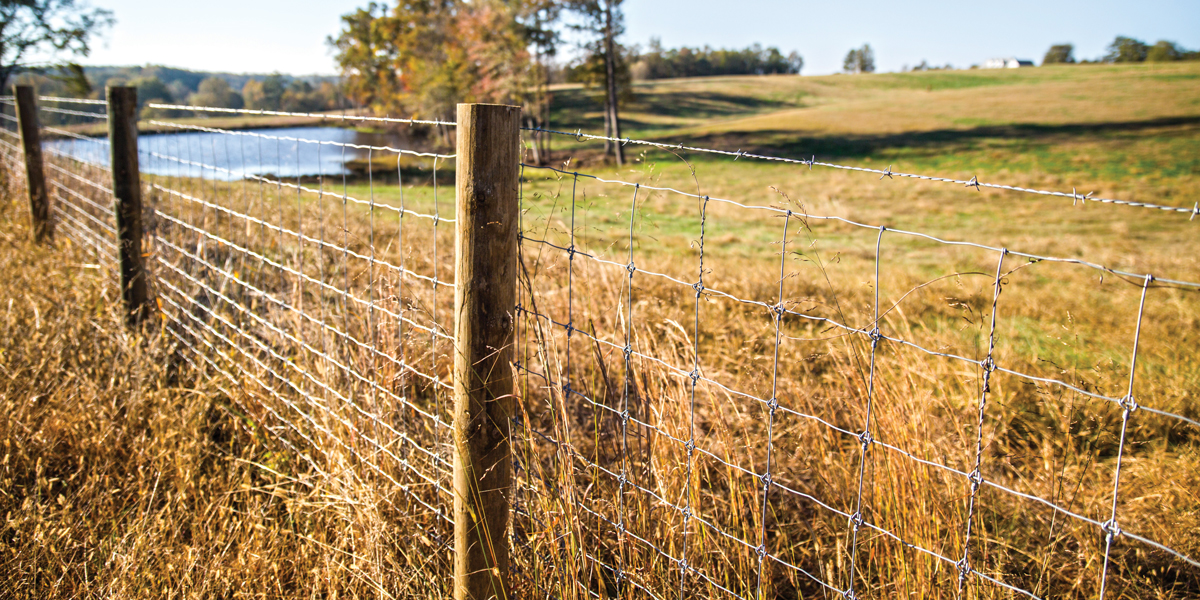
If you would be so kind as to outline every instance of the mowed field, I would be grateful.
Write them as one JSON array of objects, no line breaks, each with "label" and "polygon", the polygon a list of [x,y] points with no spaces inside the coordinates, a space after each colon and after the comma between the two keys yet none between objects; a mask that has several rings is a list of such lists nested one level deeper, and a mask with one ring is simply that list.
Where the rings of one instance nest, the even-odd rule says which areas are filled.
[{"label": "mowed field", "polygon": [[[522,180],[522,303],[529,312],[518,333],[523,505],[514,544],[520,594],[637,596],[583,556],[614,565],[659,595],[713,596],[828,598],[837,595],[816,581],[865,597],[957,598],[959,569],[930,555],[968,559],[977,572],[1044,598],[1096,598],[1106,555],[1103,531],[1070,515],[1108,522],[1115,506],[1121,528],[1195,558],[1200,555],[1200,430],[1185,420],[1139,410],[1125,423],[1121,406],[1089,395],[1125,396],[1138,337],[1132,389],[1139,405],[1200,421],[1200,291],[1071,262],[1033,260],[997,249],[1079,261],[1158,279],[1200,282],[1200,221],[1184,214],[834,169],[626,145],[628,165],[602,161],[598,143],[553,136],[551,171],[525,167]],[[0,309],[7,310],[0,356],[3,462],[0,466],[0,586],[16,597],[432,597],[444,593],[445,565],[383,482],[304,462],[283,449],[243,411],[254,385],[232,395],[181,360],[160,327],[125,332],[108,274],[68,241],[43,249],[28,244],[20,186],[7,174]],[[1200,178],[1200,65],[1182,63],[813,77],[733,77],[638,83],[623,112],[625,137],[873,168],[1192,208]],[[340,225],[354,251],[409,265],[451,264],[452,227],[397,234],[395,216],[317,198],[229,183],[183,181],[174,185],[253,214],[256,196],[288,228]],[[1107,598],[1192,598],[1200,594],[1200,569],[1128,537],[1117,537],[1109,553]],[[453,218],[453,165],[426,162],[380,163],[346,187],[350,196]],[[156,195],[157,206],[316,272],[342,275],[320,250],[291,248]],[[550,129],[602,133],[597,93],[564,85],[556,90]],[[617,522],[706,575],[681,582],[678,567],[644,544],[616,541]],[[1012,592],[971,575],[964,588],[970,597],[1007,598]],[[945,355],[993,361],[1010,372],[992,372]],[[858,512],[872,526],[855,537],[845,515]],[[977,465],[987,484],[973,492],[966,477]],[[290,359],[318,373],[318,361],[298,351]],[[686,504],[703,523],[686,525],[676,507]],[[611,414],[623,409],[635,420],[625,431]],[[768,468],[776,485],[764,495],[759,475]],[[995,249],[950,245],[908,231]],[[864,453],[859,438],[840,429],[881,441]],[[690,439],[703,451],[691,457],[680,440]],[[691,284],[702,278],[707,293],[697,300]],[[695,367],[704,377],[694,388],[686,375]],[[758,544],[771,556],[760,572]],[[887,336],[874,349],[867,331]]]}]

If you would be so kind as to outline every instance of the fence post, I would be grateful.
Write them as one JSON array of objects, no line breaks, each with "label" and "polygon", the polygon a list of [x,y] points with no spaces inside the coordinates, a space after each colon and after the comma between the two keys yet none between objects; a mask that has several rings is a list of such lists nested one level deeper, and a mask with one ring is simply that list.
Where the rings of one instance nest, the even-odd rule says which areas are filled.
[{"label": "fence post", "polygon": [[137,91],[135,87],[120,87],[112,86],[107,88],[109,138],[111,150],[112,187],[118,236],[118,254],[121,291],[128,322],[134,325],[147,315],[149,311],[146,277],[142,251],[143,217],[138,158],[137,103]]},{"label": "fence post", "polygon": [[519,145],[520,107],[483,104],[458,104],[457,109],[455,309],[455,335],[453,440],[454,444],[454,527],[455,533],[454,600],[508,599],[508,532],[512,483],[510,421],[515,405],[511,366],[516,300]]},{"label": "fence post", "polygon": [[52,227],[49,217],[49,202],[45,182],[36,97],[33,86],[16,85],[14,90],[20,134],[24,153],[27,183],[32,219],[32,225],[35,241],[39,243],[48,241],[52,234]]}]

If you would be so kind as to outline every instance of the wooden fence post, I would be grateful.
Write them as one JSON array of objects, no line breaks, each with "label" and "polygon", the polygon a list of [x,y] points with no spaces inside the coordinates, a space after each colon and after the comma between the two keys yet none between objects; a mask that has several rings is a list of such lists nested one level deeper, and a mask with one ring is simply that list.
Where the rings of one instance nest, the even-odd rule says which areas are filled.
[{"label": "wooden fence post", "polygon": [[48,241],[52,235],[52,227],[49,216],[49,201],[45,183],[36,96],[32,86],[16,85],[14,90],[21,141],[23,146],[27,183],[32,219],[32,227],[35,241],[39,243]]},{"label": "wooden fence post", "polygon": [[109,138],[111,150],[112,185],[115,215],[119,239],[118,248],[121,291],[128,322],[134,325],[147,315],[150,310],[142,248],[143,220],[138,153],[137,108],[137,91],[135,87],[114,87],[107,88]]},{"label": "wooden fence post", "polygon": [[455,547],[454,568],[454,600],[508,599],[510,497],[512,488],[510,421],[515,405],[512,366],[516,291],[520,107],[503,105],[459,104],[457,110],[454,410],[453,418],[454,470],[453,478]]}]

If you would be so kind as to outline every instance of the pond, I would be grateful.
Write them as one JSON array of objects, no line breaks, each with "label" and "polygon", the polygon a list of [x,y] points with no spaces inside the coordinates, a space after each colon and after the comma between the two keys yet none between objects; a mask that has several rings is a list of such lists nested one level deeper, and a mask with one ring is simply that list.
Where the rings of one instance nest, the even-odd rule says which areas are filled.
[{"label": "pond", "polygon": [[[193,132],[161,134],[155,133],[139,135],[139,165],[142,172],[149,174],[229,180],[241,179],[245,175],[272,175],[283,177],[346,174],[346,161],[368,158],[369,150],[342,146],[338,144],[402,147],[411,147],[411,142],[396,134],[365,132],[347,128],[329,127],[293,127],[266,129],[249,129],[228,133]],[[45,141],[46,148],[86,161],[109,165],[109,146],[100,139],[92,140],[58,138]]]}]

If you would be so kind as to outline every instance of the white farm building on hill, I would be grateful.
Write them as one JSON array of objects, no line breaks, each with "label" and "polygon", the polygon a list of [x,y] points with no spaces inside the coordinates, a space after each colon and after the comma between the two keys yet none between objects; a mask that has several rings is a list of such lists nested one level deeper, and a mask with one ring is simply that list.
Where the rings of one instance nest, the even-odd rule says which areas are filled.
[{"label": "white farm building on hill", "polygon": [[1030,60],[1018,59],[1014,57],[1007,57],[1005,58],[994,58],[986,60],[983,65],[983,68],[990,69],[1010,68],[1031,67],[1035,64]]}]

